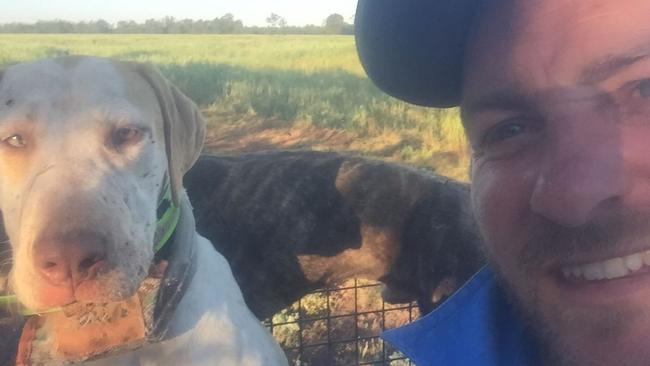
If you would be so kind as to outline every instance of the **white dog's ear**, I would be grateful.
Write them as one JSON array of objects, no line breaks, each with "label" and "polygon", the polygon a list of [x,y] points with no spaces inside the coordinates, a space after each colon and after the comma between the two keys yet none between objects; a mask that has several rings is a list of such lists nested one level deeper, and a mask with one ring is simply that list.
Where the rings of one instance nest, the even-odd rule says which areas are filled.
[{"label": "white dog's ear", "polygon": [[205,134],[205,123],[196,104],[181,92],[178,88],[167,81],[157,69],[150,65],[142,64],[136,64],[136,70],[151,86],[154,91],[159,102],[162,114],[166,153],[168,161],[168,169],[171,182],[172,196],[175,203],[179,203],[179,193],[182,188],[182,180],[184,175],[196,161],[201,152]]}]

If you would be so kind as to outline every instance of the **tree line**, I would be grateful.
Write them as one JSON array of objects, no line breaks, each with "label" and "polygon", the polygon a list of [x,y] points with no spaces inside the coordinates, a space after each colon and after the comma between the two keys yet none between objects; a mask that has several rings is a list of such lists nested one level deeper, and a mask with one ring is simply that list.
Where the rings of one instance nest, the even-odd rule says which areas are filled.
[{"label": "tree line", "polygon": [[209,20],[177,19],[170,16],[159,19],[149,19],[140,23],[131,20],[119,21],[113,24],[103,20],[73,22],[62,20],[42,20],[31,24],[21,23],[10,23],[0,24],[0,33],[75,33],[152,34],[354,34],[354,26],[346,22],[343,16],[339,14],[331,14],[323,21],[322,25],[289,26],[283,17],[274,13],[265,19],[268,26],[245,26],[241,20],[237,20],[231,13]]}]

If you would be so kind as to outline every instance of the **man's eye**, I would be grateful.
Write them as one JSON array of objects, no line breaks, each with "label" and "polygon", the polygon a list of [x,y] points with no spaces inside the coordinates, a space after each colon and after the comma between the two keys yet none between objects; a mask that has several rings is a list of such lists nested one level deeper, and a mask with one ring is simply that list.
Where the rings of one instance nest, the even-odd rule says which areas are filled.
[{"label": "man's eye", "polygon": [[644,79],[639,82],[638,87],[639,95],[644,98],[650,98],[650,79]]},{"label": "man's eye", "polygon": [[21,148],[25,147],[27,143],[23,136],[19,134],[15,134],[5,138],[1,141],[5,144],[13,148]]},{"label": "man's eye", "polygon": [[543,122],[534,118],[521,117],[516,117],[505,120],[491,127],[485,131],[478,141],[478,145],[473,147],[475,156],[485,157],[491,159],[499,159],[511,157],[520,152],[535,144],[542,135],[540,134],[543,130]]},{"label": "man's eye", "polygon": [[489,130],[484,137],[481,142],[481,146],[488,147],[500,143],[518,136],[526,132],[528,128],[522,123],[508,120],[498,124]]}]

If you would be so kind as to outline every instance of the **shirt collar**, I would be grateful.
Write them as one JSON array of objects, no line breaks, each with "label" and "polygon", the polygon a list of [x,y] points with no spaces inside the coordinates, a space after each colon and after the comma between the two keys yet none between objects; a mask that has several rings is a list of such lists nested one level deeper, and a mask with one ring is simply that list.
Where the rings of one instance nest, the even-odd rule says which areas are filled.
[{"label": "shirt collar", "polygon": [[436,310],[412,323],[384,332],[382,337],[400,350],[419,366],[440,365],[524,366],[537,364],[533,343],[525,330],[524,323],[520,316],[498,284],[492,269],[487,265],[477,273],[462,287]]}]

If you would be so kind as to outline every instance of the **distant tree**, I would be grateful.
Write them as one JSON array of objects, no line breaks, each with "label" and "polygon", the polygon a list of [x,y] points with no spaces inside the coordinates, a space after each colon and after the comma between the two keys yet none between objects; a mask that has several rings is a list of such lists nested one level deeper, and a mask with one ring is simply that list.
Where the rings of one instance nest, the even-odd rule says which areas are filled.
[{"label": "distant tree", "polygon": [[72,23],[65,21],[59,20],[55,22],[56,26],[59,30],[60,33],[74,33],[75,31],[75,25]]},{"label": "distant tree", "polygon": [[167,16],[162,19],[161,24],[161,33],[167,34],[172,33],[173,33],[175,22],[175,18],[171,16]]},{"label": "distant tree", "polygon": [[169,16],[158,19],[148,19],[142,23],[138,23],[132,20],[124,20],[111,24],[104,20],[82,21],[74,23],[62,20],[41,20],[31,24],[17,23],[10,23],[0,24],[0,33],[133,33],[156,34],[164,33],[173,34],[305,34],[353,34],[353,25],[346,22],[340,14],[332,14],[323,21],[323,25],[288,26],[287,21],[275,12],[265,19],[269,26],[245,26],[241,20],[237,20],[233,14],[229,13],[209,20],[201,19],[196,20],[190,19],[179,20]]},{"label": "distant tree", "polygon": [[68,22],[60,20],[54,20],[52,21],[37,21],[34,26],[35,33],[69,33],[74,31],[74,25]]},{"label": "distant tree", "polygon": [[345,21],[343,16],[337,13],[335,13],[328,16],[325,20],[323,24],[326,32],[332,34],[341,34],[347,23]]},{"label": "distant tree", "polygon": [[133,20],[129,20],[127,21],[118,21],[115,30],[116,33],[137,33],[142,31],[140,25],[134,21]]},{"label": "distant tree", "polygon": [[155,19],[147,19],[143,25],[142,29],[144,34],[145,33],[162,33],[162,26],[161,22]]},{"label": "distant tree", "polygon": [[266,22],[272,27],[278,28],[282,28],[287,26],[287,23],[285,19],[279,15],[275,13],[271,13],[271,15],[270,16],[266,18]]},{"label": "distant tree", "polygon": [[178,33],[186,34],[189,33],[193,33],[194,31],[194,21],[191,19],[183,19],[177,23],[175,28]]},{"label": "distant tree", "polygon": [[112,32],[112,28],[111,24],[106,21],[102,19],[98,19],[100,20],[92,21],[88,22],[88,25],[92,31],[92,33],[110,33]]},{"label": "distant tree", "polygon": [[217,33],[223,33],[227,34],[238,33],[243,29],[243,24],[241,20],[235,20],[234,15],[230,13],[228,13],[215,20],[218,22]]}]

